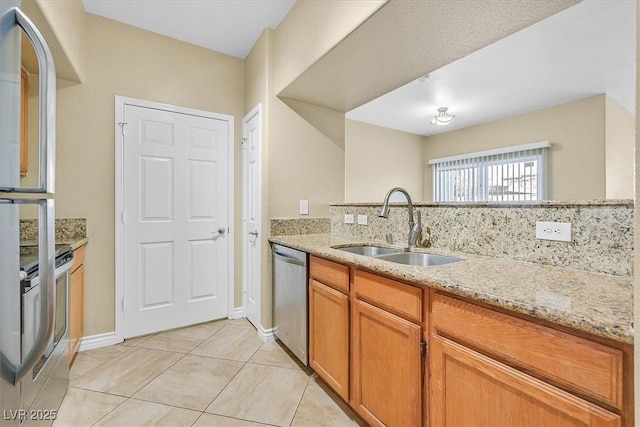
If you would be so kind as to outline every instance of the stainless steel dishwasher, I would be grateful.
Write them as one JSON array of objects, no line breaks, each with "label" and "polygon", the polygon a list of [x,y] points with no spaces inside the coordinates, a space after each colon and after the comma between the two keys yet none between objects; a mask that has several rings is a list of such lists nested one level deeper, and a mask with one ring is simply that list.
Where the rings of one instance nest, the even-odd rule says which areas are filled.
[{"label": "stainless steel dishwasher", "polygon": [[273,312],[274,332],[276,339],[285,345],[304,365],[308,365],[308,254],[303,252],[275,244],[271,247],[273,251]]}]

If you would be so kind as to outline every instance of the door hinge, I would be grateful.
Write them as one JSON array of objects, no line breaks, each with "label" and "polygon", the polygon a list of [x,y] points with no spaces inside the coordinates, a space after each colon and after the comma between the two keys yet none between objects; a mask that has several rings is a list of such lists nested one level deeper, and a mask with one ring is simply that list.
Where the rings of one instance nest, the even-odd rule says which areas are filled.
[{"label": "door hinge", "polygon": [[420,353],[422,357],[425,357],[427,352],[427,345],[426,341],[421,341],[420,346]]},{"label": "door hinge", "polygon": [[125,310],[125,302],[124,297],[121,301],[121,305],[123,313]]},{"label": "door hinge", "polygon": [[125,136],[125,125],[129,124],[126,122],[118,122],[119,127],[120,125],[121,131],[122,136]]},{"label": "door hinge", "polygon": [[241,138],[241,142],[242,148],[246,148],[246,145],[247,139],[248,138],[245,137]]},{"label": "door hinge", "polygon": [[126,220],[126,216],[124,211],[122,211],[121,214],[121,222],[124,224]]}]

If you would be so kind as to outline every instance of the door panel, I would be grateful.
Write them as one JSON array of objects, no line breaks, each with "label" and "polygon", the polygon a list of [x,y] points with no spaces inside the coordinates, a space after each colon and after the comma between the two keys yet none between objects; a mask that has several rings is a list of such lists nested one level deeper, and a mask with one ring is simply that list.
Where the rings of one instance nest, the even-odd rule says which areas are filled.
[{"label": "door panel", "polygon": [[160,243],[140,244],[141,253],[140,274],[140,280],[142,293],[141,298],[141,309],[147,309],[169,304],[173,304],[174,283],[173,264],[174,266],[173,245],[170,241]]},{"label": "door panel", "polygon": [[215,276],[215,271],[214,264],[209,261],[216,258],[217,254],[215,243],[210,239],[198,241],[189,241],[190,250],[189,254],[190,266],[190,279],[189,281],[190,285],[189,300],[194,301],[198,299],[214,297],[217,290],[213,283],[209,278]]},{"label": "door panel", "polygon": [[173,159],[150,157],[141,157],[140,164],[142,184],[142,188],[140,193],[141,199],[141,216],[140,221],[171,221],[173,218]]},{"label": "door panel", "polygon": [[353,358],[352,383],[352,404],[360,415],[372,426],[422,426],[422,360],[420,348],[422,334],[421,327],[393,314],[357,299],[353,302],[352,319],[352,350]]},{"label": "door panel", "polygon": [[194,161],[189,162],[189,220],[215,220],[215,216],[218,208],[216,201],[215,193],[210,190],[215,187],[218,172],[216,162]]},{"label": "door panel", "polygon": [[447,427],[474,425],[478,427],[504,425],[524,427],[553,426],[620,426],[621,420],[620,416],[563,391],[456,343],[440,337],[434,337],[431,342],[432,348],[430,360],[431,366],[431,425]]},{"label": "door panel", "polygon": [[349,297],[342,293],[315,280],[312,280],[309,291],[309,364],[327,384],[341,397],[349,402]]},{"label": "door panel", "polygon": [[229,121],[153,108],[125,104],[123,117],[126,124],[123,149],[124,263],[124,338],[226,317],[228,313],[229,238],[227,234],[229,225],[228,210],[229,191],[228,172]]}]

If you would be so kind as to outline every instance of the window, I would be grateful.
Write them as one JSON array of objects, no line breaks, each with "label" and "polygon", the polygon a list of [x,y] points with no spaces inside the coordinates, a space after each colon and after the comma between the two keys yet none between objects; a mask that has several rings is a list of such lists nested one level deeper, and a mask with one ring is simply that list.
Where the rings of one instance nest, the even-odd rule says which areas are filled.
[{"label": "window", "polygon": [[474,201],[507,201],[544,200],[546,196],[545,191],[545,173],[546,153],[551,144],[547,141],[452,157],[429,160],[429,164],[433,166],[434,201],[453,201],[457,202]]}]

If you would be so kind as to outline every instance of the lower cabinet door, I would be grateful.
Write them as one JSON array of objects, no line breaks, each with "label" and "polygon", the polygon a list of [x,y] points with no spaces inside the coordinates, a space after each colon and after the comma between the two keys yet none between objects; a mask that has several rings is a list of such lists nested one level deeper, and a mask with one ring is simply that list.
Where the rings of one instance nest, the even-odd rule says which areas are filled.
[{"label": "lower cabinet door", "polygon": [[352,344],[353,360],[352,405],[361,416],[370,424],[376,426],[422,426],[422,379],[421,326],[413,323],[360,300],[354,300],[353,305]]},{"label": "lower cabinet door", "polygon": [[620,416],[548,384],[452,341],[439,337],[432,337],[430,355],[431,390],[430,409],[431,425],[440,427],[469,426],[483,427],[506,426],[529,426],[533,427],[546,426],[597,426],[601,427],[620,426],[621,422]]},{"label": "lower cabinet door", "polygon": [[309,291],[309,351],[310,365],[323,380],[341,397],[346,401],[349,401],[349,300],[348,296],[313,279]]}]

